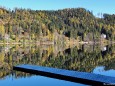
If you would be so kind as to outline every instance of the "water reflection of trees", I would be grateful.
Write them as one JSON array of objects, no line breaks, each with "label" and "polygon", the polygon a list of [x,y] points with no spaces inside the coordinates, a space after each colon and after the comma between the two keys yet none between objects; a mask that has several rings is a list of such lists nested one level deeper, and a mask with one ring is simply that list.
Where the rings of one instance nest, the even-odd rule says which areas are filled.
[{"label": "water reflection of trees", "polygon": [[[51,67],[66,69],[70,70],[81,71],[88,72],[92,72],[95,67],[97,66],[101,66],[101,65],[105,66],[105,69],[115,69],[114,62],[115,64],[115,45],[112,45],[106,46],[107,50],[106,51],[102,51],[102,46],[100,45],[94,45],[96,46],[88,45],[81,45],[76,47],[70,48],[62,46],[61,45],[60,50],[58,46],[44,46],[46,45],[38,46],[22,46],[16,45],[18,46],[6,47],[0,46],[0,78],[2,78],[6,76],[11,74],[12,72],[12,67],[19,64],[30,64],[46,66]],[[15,71],[14,75],[15,73],[16,78],[20,76],[20,77],[27,76],[31,76],[28,74]]]}]

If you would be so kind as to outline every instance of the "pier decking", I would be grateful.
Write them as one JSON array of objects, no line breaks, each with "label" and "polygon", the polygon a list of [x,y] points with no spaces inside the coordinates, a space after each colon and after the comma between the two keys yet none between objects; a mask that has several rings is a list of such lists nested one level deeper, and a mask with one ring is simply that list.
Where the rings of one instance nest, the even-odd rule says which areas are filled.
[{"label": "pier decking", "polygon": [[45,76],[49,77],[54,78],[65,80],[79,83],[91,85],[104,85],[108,84],[115,85],[115,77],[106,76],[92,73],[83,72],[73,71],[62,69],[53,68],[47,67],[38,66],[34,65],[22,64],[23,65],[14,66],[13,69],[19,71],[25,72],[33,74]]}]

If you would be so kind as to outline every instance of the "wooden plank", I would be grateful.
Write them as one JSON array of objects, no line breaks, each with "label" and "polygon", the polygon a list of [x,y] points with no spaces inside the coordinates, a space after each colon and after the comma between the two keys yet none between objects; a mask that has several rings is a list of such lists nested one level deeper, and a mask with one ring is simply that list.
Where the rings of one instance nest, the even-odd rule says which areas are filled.
[{"label": "wooden plank", "polygon": [[115,77],[106,76],[92,73],[83,72],[73,71],[62,69],[53,68],[47,67],[38,66],[34,65],[22,64],[23,65],[14,66],[13,69],[15,70],[29,73],[34,74],[45,76],[49,77],[54,78],[65,80],[79,83],[91,85],[103,85],[110,84],[115,85]]}]

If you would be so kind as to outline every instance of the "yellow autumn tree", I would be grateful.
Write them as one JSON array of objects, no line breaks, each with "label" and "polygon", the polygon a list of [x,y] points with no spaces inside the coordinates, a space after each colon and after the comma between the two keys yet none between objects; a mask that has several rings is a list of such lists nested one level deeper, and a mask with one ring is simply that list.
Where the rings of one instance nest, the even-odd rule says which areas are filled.
[{"label": "yellow autumn tree", "polygon": [[0,34],[3,36],[5,33],[4,25],[2,24],[0,24]]}]

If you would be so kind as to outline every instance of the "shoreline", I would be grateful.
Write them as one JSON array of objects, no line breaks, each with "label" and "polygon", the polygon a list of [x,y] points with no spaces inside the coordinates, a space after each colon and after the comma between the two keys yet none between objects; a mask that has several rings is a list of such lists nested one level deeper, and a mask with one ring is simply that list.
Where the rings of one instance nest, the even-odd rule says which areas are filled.
[{"label": "shoreline", "polygon": [[[0,45],[12,45],[25,44],[31,44],[44,45],[54,45],[55,43],[51,41],[49,42],[45,41],[47,42],[29,42],[31,43],[27,42],[23,43],[19,42],[11,42],[7,43],[9,42],[5,43],[1,42]],[[85,42],[84,41],[78,42],[69,41],[69,42],[64,43],[67,44],[115,44],[115,42],[107,41],[109,42],[95,42],[91,41]]]}]

